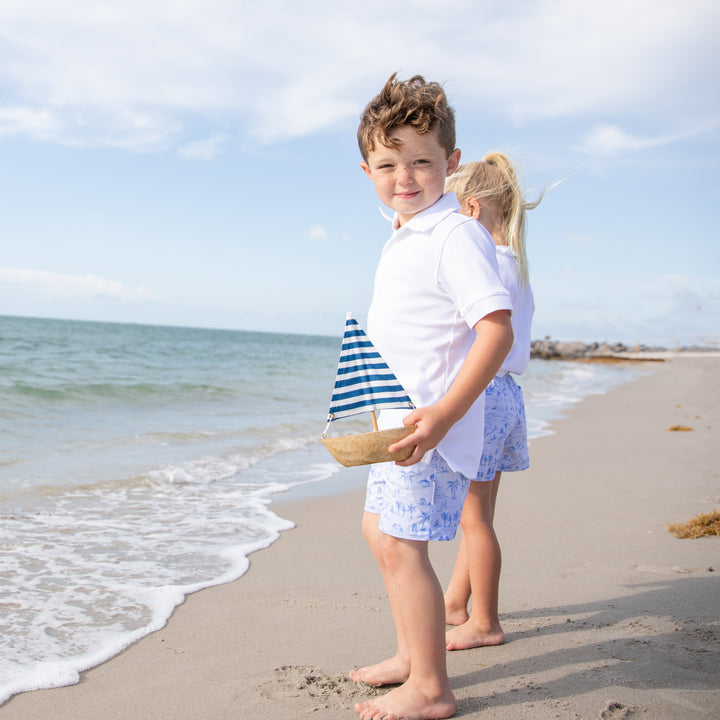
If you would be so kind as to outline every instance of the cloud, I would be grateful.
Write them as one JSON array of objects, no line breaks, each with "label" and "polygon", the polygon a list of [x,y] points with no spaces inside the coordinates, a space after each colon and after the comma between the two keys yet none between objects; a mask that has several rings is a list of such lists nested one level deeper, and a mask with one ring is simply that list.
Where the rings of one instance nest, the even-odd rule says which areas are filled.
[{"label": "cloud", "polygon": [[[710,59],[719,57],[716,43],[712,40],[720,25],[720,7],[711,0],[693,0],[682,6],[671,1],[636,0],[631,3],[615,0],[602,4],[576,2],[572,0],[542,0],[525,7],[523,16],[519,13],[503,24],[492,22],[483,28],[484,60],[494,55],[503,61],[487,63],[478,84],[508,108],[512,117],[521,124],[537,120],[619,110],[623,115],[642,116],[650,110],[664,109],[670,114],[681,112],[684,100],[717,106],[717,100],[709,100],[703,87],[710,79]],[[518,12],[518,3],[509,3]]]},{"label": "cloud", "polygon": [[157,294],[144,286],[130,287],[121,282],[111,280],[90,274],[82,275],[64,274],[40,270],[0,267],[0,284],[56,298],[102,298],[133,302],[143,302],[157,299]]},{"label": "cloud", "polygon": [[[577,150],[582,153],[600,156],[616,155],[621,153],[638,151],[671,144],[705,132],[709,129],[707,125],[686,129],[679,132],[654,136],[642,136],[629,133],[614,125],[602,124],[592,129],[585,137]],[[717,126],[717,123],[711,123],[710,126]]]},{"label": "cloud", "polygon": [[663,339],[669,347],[677,343],[684,345],[697,344],[715,346],[720,345],[720,284],[716,278],[681,275],[658,276],[640,284],[637,296],[641,301],[638,308],[645,314],[640,314],[636,324],[647,332],[651,327],[656,337]]},{"label": "cloud", "polygon": [[305,236],[309,239],[314,240],[319,240],[328,238],[328,233],[326,229],[321,226],[316,224],[311,227],[307,232]]},{"label": "cloud", "polygon": [[0,136],[4,136],[20,134],[28,134],[42,140],[52,139],[58,132],[57,122],[53,115],[46,110],[15,106],[17,107],[0,107]]},{"label": "cloud", "polygon": [[223,146],[229,139],[228,134],[218,134],[208,138],[187,143],[179,148],[178,152],[181,156],[189,159],[202,160],[207,160],[211,159],[219,154]]},{"label": "cloud", "polygon": [[534,336],[550,335],[563,340],[579,339],[584,341],[617,340],[628,343],[641,342],[673,347],[677,341],[682,345],[705,344],[716,346],[720,341],[720,301],[720,283],[717,278],[685,274],[662,274],[635,278],[632,283],[588,273],[579,273],[560,284],[549,278],[532,282],[538,306],[533,324]]},{"label": "cloud", "polygon": [[560,0],[521,1],[449,0],[441,6],[426,0],[371,0],[355,5],[321,0],[264,2],[133,0],[110,4],[84,0],[4,0],[0,12],[0,34],[4,43],[0,77],[0,132],[59,143],[123,147],[141,151],[178,148],[194,157],[219,151],[225,135],[234,135],[241,144],[273,143],[313,133],[356,116],[366,101],[394,69],[404,76],[417,72],[445,82],[453,99],[519,123],[623,109],[626,114],[697,112],[717,103],[713,72],[719,54],[715,40],[720,23],[720,7],[715,0],[635,0],[607,0],[602,4]]},{"label": "cloud", "polygon": [[704,312],[715,316],[719,320],[713,326],[720,329],[720,282],[717,278],[690,276],[683,274],[666,274],[649,279],[640,285],[639,290],[642,294],[656,299],[654,307],[661,310],[663,316],[676,316],[680,318],[687,318],[695,313]]}]

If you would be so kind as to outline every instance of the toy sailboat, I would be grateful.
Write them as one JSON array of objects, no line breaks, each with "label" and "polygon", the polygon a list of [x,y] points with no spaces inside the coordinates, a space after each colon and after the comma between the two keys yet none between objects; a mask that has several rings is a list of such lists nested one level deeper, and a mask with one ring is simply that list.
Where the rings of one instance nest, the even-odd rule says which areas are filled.
[{"label": "toy sailboat", "polygon": [[[327,420],[328,424],[320,440],[337,461],[344,466],[362,465],[382,462],[404,460],[413,452],[413,447],[391,455],[387,448],[413,432],[417,425],[379,431],[375,411],[380,409],[397,408],[413,409],[414,405],[404,389],[353,316],[348,312],[335,384]],[[327,437],[331,423],[335,420],[366,412],[371,412],[373,432],[335,437]]]}]

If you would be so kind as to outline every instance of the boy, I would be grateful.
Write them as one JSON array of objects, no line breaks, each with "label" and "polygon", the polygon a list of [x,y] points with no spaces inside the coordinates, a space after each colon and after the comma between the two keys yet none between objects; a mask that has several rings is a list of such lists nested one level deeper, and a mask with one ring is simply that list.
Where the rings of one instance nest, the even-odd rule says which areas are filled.
[{"label": "boy", "polygon": [[392,609],[397,637],[397,653],[386,661],[350,672],[351,679],[375,685],[403,683],[386,695],[355,705],[363,720],[374,718],[428,720],[452,717],[456,703],[449,684],[445,659],[445,621],[443,593],[428,557],[428,540],[451,540],[455,534],[470,480],[477,476],[482,447],[484,408],[482,394],[512,346],[511,298],[499,280],[493,241],[476,221],[461,214],[454,194],[443,196],[444,181],[458,166],[461,152],[455,148],[454,114],[439,83],[427,83],[420,75],[401,83],[393,75],[364,111],[358,131],[363,170],[373,183],[381,202],[395,211],[393,234],[381,253],[368,320],[368,334],[409,394],[417,409],[403,418],[404,411],[382,411],[379,421],[382,428],[399,425],[398,412],[405,425],[418,424],[414,433],[390,447],[391,452],[414,446],[414,452],[403,462],[374,465],[370,471],[362,530],[381,570]]}]

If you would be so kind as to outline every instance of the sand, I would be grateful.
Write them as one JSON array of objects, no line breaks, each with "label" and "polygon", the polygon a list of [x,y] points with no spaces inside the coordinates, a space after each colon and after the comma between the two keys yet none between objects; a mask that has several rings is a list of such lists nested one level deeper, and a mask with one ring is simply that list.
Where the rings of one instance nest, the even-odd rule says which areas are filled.
[{"label": "sand", "polygon": [[[448,668],[458,702],[457,717],[509,719],[581,718],[670,720],[720,717],[720,537],[681,541],[666,531],[666,526],[720,508],[720,358],[681,357],[643,365],[649,374],[607,394],[586,399],[553,426],[555,434],[531,442],[531,470],[503,476],[495,524],[502,544],[501,618],[508,640],[503,646],[448,653]],[[364,468],[349,468],[334,477],[333,484],[347,491],[328,497],[294,496],[272,507],[298,524],[268,549],[252,555],[249,573],[235,582],[191,595],[163,629],[145,638],[112,660],[83,674],[78,685],[17,695],[0,708],[2,720],[246,718],[335,720],[354,717],[353,703],[377,691],[345,679],[348,670],[386,657],[394,651],[392,621],[379,574],[360,534]],[[448,581],[458,541],[432,545],[432,556],[443,585]],[[668,431],[674,424],[693,428],[691,432]]]}]

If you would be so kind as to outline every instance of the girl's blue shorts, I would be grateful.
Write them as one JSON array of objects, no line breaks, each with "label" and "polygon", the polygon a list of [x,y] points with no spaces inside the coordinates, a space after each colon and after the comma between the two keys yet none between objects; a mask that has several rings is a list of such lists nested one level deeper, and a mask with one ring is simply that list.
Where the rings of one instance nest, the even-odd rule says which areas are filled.
[{"label": "girl's blue shorts", "polygon": [[492,480],[497,472],[526,470],[529,466],[529,458],[527,438],[527,429],[523,396],[521,387],[516,384],[510,374],[494,378],[485,390],[485,422],[483,452],[476,480],[485,481]]}]

